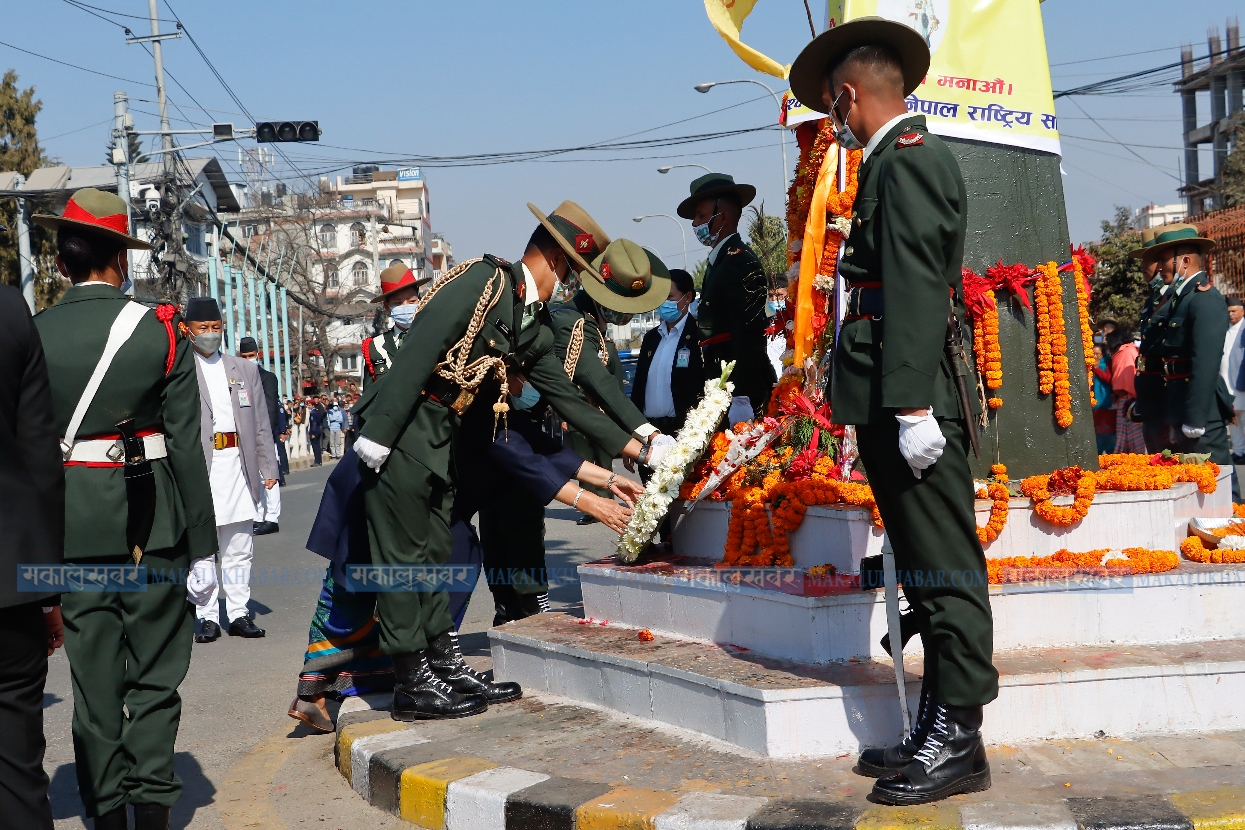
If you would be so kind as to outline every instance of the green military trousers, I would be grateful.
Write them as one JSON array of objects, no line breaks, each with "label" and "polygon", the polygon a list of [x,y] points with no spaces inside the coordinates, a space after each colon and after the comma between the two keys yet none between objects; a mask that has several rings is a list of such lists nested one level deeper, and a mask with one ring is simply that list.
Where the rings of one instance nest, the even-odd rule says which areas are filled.
[{"label": "green military trousers", "polygon": [[[64,593],[62,600],[66,653],[70,663],[74,705],[72,728],[79,791],[88,817],[99,816],[127,803],[172,806],[179,798],[183,784],[172,768],[182,705],[178,687],[186,675],[191,657],[194,619],[193,606],[188,602],[184,580],[190,561],[184,546],[145,553],[141,562],[149,571],[146,591]],[[71,563],[85,565],[133,565],[127,555]]]},{"label": "green military trousers", "polygon": [[[361,483],[373,564],[391,566],[443,566],[450,562],[453,546],[449,520],[454,498],[454,487],[412,457],[395,448],[378,474],[360,462]],[[425,650],[430,642],[454,626],[448,611],[448,593],[444,590],[382,591],[376,593],[376,604],[380,627],[380,651],[392,655]]]},{"label": "green military trousers", "polygon": [[485,574],[495,603],[495,620],[506,621],[520,619],[538,612],[539,606],[536,598],[549,591],[545,558],[545,507],[524,488],[508,488],[504,494],[481,507],[478,516]]},{"label": "green military trousers", "polygon": [[998,674],[992,663],[992,622],[984,554],[976,530],[972,477],[968,462],[968,439],[963,421],[938,419],[946,444],[942,457],[917,479],[898,449],[898,421],[889,417],[882,423],[856,426],[861,459],[895,555],[904,595],[916,615],[923,639],[926,681],[933,683],[939,702],[955,706],[985,705],[998,696]]},{"label": "green military trousers", "polygon": [[[573,450],[588,461],[607,470],[612,470],[613,458],[607,451],[603,450],[581,433],[569,430],[564,433],[564,445]],[[605,498],[612,498],[611,494],[603,488],[585,484],[582,487],[590,492]]]}]

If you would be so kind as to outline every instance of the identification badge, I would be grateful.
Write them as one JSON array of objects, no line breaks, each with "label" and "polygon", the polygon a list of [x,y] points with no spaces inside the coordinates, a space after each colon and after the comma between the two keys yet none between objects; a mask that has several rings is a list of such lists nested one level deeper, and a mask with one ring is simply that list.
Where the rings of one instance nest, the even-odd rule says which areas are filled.
[{"label": "identification badge", "polygon": [[251,403],[249,397],[249,391],[244,386],[238,390],[238,399],[239,407],[250,407]]},{"label": "identification badge", "polygon": [[685,348],[677,351],[675,368],[688,368],[690,361],[690,349]]}]

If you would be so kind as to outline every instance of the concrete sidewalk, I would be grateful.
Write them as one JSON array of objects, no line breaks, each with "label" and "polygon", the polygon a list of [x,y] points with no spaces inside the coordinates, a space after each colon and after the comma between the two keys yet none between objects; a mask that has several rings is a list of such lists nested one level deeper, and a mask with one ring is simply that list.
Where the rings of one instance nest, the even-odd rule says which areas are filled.
[{"label": "concrete sidewalk", "polygon": [[994,787],[990,791],[917,808],[888,808],[867,800],[873,781],[853,773],[854,756],[812,761],[766,759],[668,727],[551,697],[529,697],[465,720],[405,724],[357,698],[346,701],[339,716],[335,759],[339,770],[359,796],[378,808],[428,830],[726,830],[750,830],[940,828],[1137,828],[1238,830],[1245,827],[1245,733],[1223,733],[1190,737],[1043,743],[1021,747],[995,746],[990,751]]}]

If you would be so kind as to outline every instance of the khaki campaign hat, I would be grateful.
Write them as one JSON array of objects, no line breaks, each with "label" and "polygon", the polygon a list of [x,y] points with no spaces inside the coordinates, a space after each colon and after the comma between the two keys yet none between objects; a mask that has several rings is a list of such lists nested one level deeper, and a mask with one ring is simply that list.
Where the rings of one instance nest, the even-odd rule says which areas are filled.
[{"label": "khaki campaign hat", "polygon": [[822,92],[827,69],[842,56],[856,47],[868,45],[886,45],[896,52],[903,68],[904,84],[904,96],[908,95],[918,87],[928,72],[931,59],[930,50],[923,37],[908,25],[877,16],[866,16],[853,19],[827,30],[807,44],[792,65],[788,80],[792,92],[801,103],[818,113],[824,111]]},{"label": "khaki campaign hat", "polygon": [[1153,244],[1147,251],[1157,256],[1169,247],[1199,247],[1203,256],[1216,247],[1215,240],[1202,237],[1196,225],[1185,223],[1173,223],[1155,229],[1155,235]]},{"label": "khaki campaign hat", "polygon": [[398,263],[390,266],[382,271],[380,275],[380,284],[381,292],[370,302],[377,303],[383,303],[388,296],[404,288],[417,285],[418,281],[413,271],[407,265]]},{"label": "khaki campaign hat", "polygon": [[590,269],[589,262],[598,256],[611,242],[610,238],[593,218],[581,207],[568,199],[562,203],[547,216],[531,203],[526,204],[528,208],[551,234],[555,241],[567,256],[573,270],[580,273]]},{"label": "khaki campaign hat", "polygon": [[116,195],[92,188],[85,188],[75,192],[70,198],[61,216],[38,214],[32,217],[33,221],[40,225],[54,230],[64,226],[76,227],[96,235],[119,243],[128,249],[151,250],[153,246],[130,235],[126,201]]},{"label": "khaki campaign hat", "polygon": [[588,268],[588,273],[595,278],[582,280],[582,287],[594,301],[607,308],[618,312],[635,314],[652,311],[668,298],[670,287],[670,272],[658,257],[631,240],[619,239],[610,243]]},{"label": "khaki campaign hat", "polygon": [[1135,259],[1139,259],[1150,253],[1155,243],[1154,240],[1158,228],[1146,228],[1141,231],[1141,243],[1140,247],[1134,249],[1129,252],[1128,257]]}]

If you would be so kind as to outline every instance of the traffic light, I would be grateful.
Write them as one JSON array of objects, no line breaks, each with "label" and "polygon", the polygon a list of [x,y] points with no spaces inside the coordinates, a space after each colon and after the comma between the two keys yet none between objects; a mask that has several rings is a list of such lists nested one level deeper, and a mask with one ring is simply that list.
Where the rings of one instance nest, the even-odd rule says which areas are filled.
[{"label": "traffic light", "polygon": [[317,121],[284,121],[280,122],[257,122],[256,127],[256,141],[261,143],[268,142],[305,142],[318,141],[321,133]]}]

